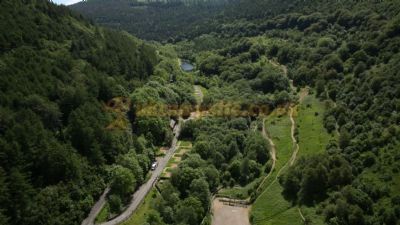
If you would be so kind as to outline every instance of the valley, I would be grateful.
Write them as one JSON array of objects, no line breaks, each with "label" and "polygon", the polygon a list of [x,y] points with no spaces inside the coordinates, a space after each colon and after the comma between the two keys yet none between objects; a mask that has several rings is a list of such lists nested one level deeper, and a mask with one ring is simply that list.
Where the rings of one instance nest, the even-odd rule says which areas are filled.
[{"label": "valley", "polygon": [[69,6],[57,5],[58,0],[5,0],[0,2],[0,30],[0,51],[0,225],[20,225],[118,225],[303,225],[400,225],[400,153],[397,149],[400,145],[400,4],[396,1],[381,1],[223,0],[198,1],[188,0],[159,1],[113,0],[87,0]]}]

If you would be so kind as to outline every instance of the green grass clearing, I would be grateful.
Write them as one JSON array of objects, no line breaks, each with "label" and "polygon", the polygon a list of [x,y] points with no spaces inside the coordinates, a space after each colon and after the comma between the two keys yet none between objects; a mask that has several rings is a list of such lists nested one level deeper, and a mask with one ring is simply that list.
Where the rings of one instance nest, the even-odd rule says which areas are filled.
[{"label": "green grass clearing", "polygon": [[298,156],[304,156],[317,153],[324,152],[326,146],[332,138],[336,138],[333,134],[329,134],[326,130],[323,125],[323,115],[325,111],[325,106],[323,102],[319,101],[316,97],[312,95],[307,95],[304,99],[301,105],[298,107],[297,116],[294,118],[297,126],[298,132],[298,143],[300,147],[299,151]]},{"label": "green grass clearing", "polygon": [[[194,96],[198,105],[199,104],[202,102],[202,96],[195,91],[194,94]],[[201,86],[195,85],[198,87],[200,87],[201,92],[202,91]]]},{"label": "green grass clearing", "polygon": [[95,220],[95,222],[96,224],[106,222],[108,219],[110,212],[110,210],[108,202],[105,203],[105,204],[98,215],[97,216]]},{"label": "green grass clearing", "polygon": [[270,135],[276,147],[276,154],[277,160],[275,168],[276,171],[280,170],[286,163],[290,158],[292,154],[293,150],[293,145],[290,134],[291,130],[291,124],[288,113],[280,116],[273,114],[267,118],[265,126],[267,131]]},{"label": "green grass clearing", "polygon": [[139,207],[129,219],[121,224],[122,225],[141,225],[146,224],[146,218],[150,211],[155,209],[155,205],[159,200],[160,194],[153,188],[147,195],[146,197]]},{"label": "green grass clearing", "polygon": [[181,147],[186,147],[191,148],[192,144],[190,141],[179,141],[178,146]]},{"label": "green grass clearing", "polygon": [[300,216],[296,207],[293,207],[291,203],[285,200],[281,194],[282,190],[283,190],[278,181],[276,181],[269,187],[268,191],[263,193],[255,202],[252,208],[250,217],[253,225],[303,225],[303,222]]},{"label": "green grass clearing", "polygon": [[203,94],[203,97],[207,95],[206,94],[208,93],[208,91],[205,87],[201,86],[200,87],[200,88]]},{"label": "green grass clearing", "polygon": [[[291,123],[287,115],[279,117],[273,114],[266,120],[267,129],[276,145],[277,157],[277,161],[275,170],[265,184],[268,189],[259,196],[254,203],[251,212],[252,224],[258,225],[303,224],[300,216],[297,207],[292,207],[291,203],[285,200],[281,194],[283,190],[278,181],[271,183],[275,178],[278,172],[285,164],[290,159],[293,148],[290,132]],[[298,131],[299,145],[299,151],[297,157],[307,155],[323,152],[330,139],[335,138],[333,135],[328,134],[323,125],[323,115],[325,111],[324,103],[321,102],[313,96],[306,96],[298,109],[297,113],[294,113],[294,117]],[[315,208],[301,207],[304,216],[314,224],[324,224],[322,216],[316,214]]]},{"label": "green grass clearing", "polygon": [[265,191],[257,198],[252,207],[251,214],[252,224],[260,224],[265,225],[274,224],[303,224],[296,208],[291,206],[292,205],[281,196],[282,188],[278,181],[274,181],[278,173],[285,165],[289,161],[293,151],[293,145],[290,134],[291,130],[291,122],[287,113],[280,116],[273,112],[266,120],[266,127],[276,147],[277,163],[276,161],[275,169],[264,184],[262,188]]}]

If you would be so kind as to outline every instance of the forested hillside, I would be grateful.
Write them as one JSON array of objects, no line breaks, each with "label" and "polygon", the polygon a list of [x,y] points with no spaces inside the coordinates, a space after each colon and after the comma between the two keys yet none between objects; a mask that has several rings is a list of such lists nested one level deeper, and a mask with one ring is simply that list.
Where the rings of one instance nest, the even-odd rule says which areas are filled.
[{"label": "forested hillside", "polygon": [[[0,3],[0,97],[0,224],[79,224],[83,219],[107,184],[111,182],[114,187],[114,194],[122,197],[136,188],[143,180],[153,156],[152,142],[148,142],[144,137],[138,137],[130,134],[130,124],[114,126],[116,119],[125,120],[124,115],[120,119],[118,112],[110,108],[109,100],[115,97],[128,97],[130,93],[145,83],[153,72],[158,62],[155,48],[125,33],[113,31],[95,26],[63,6],[57,6],[45,0],[5,0]],[[126,181],[128,176],[128,189],[121,185],[121,180]],[[114,168],[107,166],[117,162],[121,165]]]},{"label": "forested hillside", "polygon": [[90,0],[69,6],[75,10],[82,13],[95,22],[102,25],[125,30],[141,38],[160,41],[184,37],[188,35],[197,35],[206,32],[211,32],[213,28],[204,26],[203,21],[212,19],[223,9],[225,5],[231,4],[237,0],[208,0],[202,1],[192,0],[156,1],[107,0]]},{"label": "forested hillside", "polygon": [[[45,0],[2,0],[0,6],[0,36],[0,224],[80,224],[102,193],[110,188],[105,205],[96,220],[100,223],[119,215],[130,203],[130,195],[149,179],[152,162],[160,158],[165,159],[166,168],[159,168],[161,176],[157,177],[141,206],[125,223],[158,225],[173,224],[188,225],[211,224],[212,201],[219,197],[248,206],[248,222],[255,224],[399,225],[400,217],[400,71],[400,1],[251,0],[235,1],[161,1],[89,0],[70,7],[78,12]],[[184,60],[194,65],[194,71],[182,71],[180,64]],[[145,42],[131,36],[128,32],[144,38],[169,43]],[[125,31],[118,31],[100,27],[96,23]],[[178,146],[166,150],[175,140]],[[78,14],[83,13],[91,22]]]},{"label": "forested hillside", "polygon": [[[203,1],[185,0],[161,1],[121,0],[90,0],[77,3],[69,7],[81,13],[88,18],[99,24],[127,31],[142,38],[151,40],[175,42],[184,39],[192,39],[197,37],[202,34],[208,34],[226,29],[226,25],[232,22],[239,24],[251,21],[261,22],[278,15],[293,12],[311,14],[314,9],[319,9],[319,6],[326,7],[323,2],[319,1],[287,0],[256,0],[250,1],[246,0],[242,1],[236,0],[207,0]],[[257,31],[256,27],[249,26],[242,30],[248,32],[252,35]],[[355,3],[351,1],[350,5]]]},{"label": "forested hillside", "polygon": [[[274,60],[287,67],[289,77],[297,88],[309,86],[319,100],[324,101],[327,109],[323,116],[324,129],[334,137],[319,154],[303,157],[279,177],[279,184],[283,189],[283,199],[293,206],[313,208],[326,224],[397,224],[400,218],[399,137],[399,108],[400,16],[400,5],[398,1],[311,1],[295,0],[271,1],[246,1],[225,5],[212,14],[191,21],[190,27],[181,26],[172,32],[157,29],[151,39],[173,40],[180,55],[195,61],[198,66],[200,76],[196,82],[209,89],[204,103],[233,98],[241,101],[242,97],[251,102],[259,96],[274,107],[283,102],[294,101],[283,79],[270,70],[263,73],[268,66],[267,60]],[[246,185],[245,179],[238,175],[241,167],[235,160],[248,157],[244,153],[235,158],[224,155],[226,161],[221,170],[223,186],[239,184]],[[211,154],[202,155],[202,151],[209,152],[200,140],[208,139],[201,124],[193,124],[188,138],[195,143],[195,151],[199,153],[202,159],[212,163]],[[74,7],[98,22],[97,10],[88,13],[83,3]],[[269,221],[252,214],[252,223],[267,225]],[[168,10],[164,10],[170,21],[177,19],[177,23],[182,24],[182,19]],[[158,209],[165,223],[173,223],[162,210]],[[113,20],[114,14],[103,13],[104,21]],[[176,183],[177,192],[186,197],[187,193]],[[148,14],[145,22],[154,21],[159,17]],[[175,8],[175,13],[190,16],[186,11]],[[306,217],[306,223],[318,223],[311,217]],[[132,28],[120,19],[121,27]],[[130,20],[141,20],[137,13]],[[256,204],[253,209],[262,211],[261,206]],[[199,224],[197,220],[185,222],[191,224]],[[186,163],[180,169],[185,170]],[[102,7],[99,2],[95,7]],[[200,167],[205,166],[201,160]]]}]

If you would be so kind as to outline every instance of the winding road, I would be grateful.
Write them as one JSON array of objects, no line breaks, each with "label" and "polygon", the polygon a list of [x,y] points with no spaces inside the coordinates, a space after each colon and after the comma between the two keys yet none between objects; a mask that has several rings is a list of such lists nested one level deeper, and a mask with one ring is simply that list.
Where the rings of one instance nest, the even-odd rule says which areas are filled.
[{"label": "winding road", "polygon": [[[158,179],[162,172],[166,166],[169,160],[177,149],[177,145],[178,139],[180,133],[181,125],[180,120],[174,128],[174,137],[171,146],[168,151],[166,155],[159,162],[159,166],[153,171],[150,179],[145,183],[132,195],[132,199],[129,205],[123,213],[111,220],[99,225],[116,225],[128,219],[138,207]],[[94,225],[95,218],[101,210],[104,205],[106,200],[105,197],[109,191],[108,187],[94,206],[90,212],[88,216],[80,225]]]},{"label": "winding road", "polygon": [[99,199],[92,208],[88,216],[81,224],[82,225],[90,225],[94,224],[95,219],[98,214],[99,214],[101,210],[104,206],[106,202],[106,197],[110,190],[110,187],[107,187],[102,194]]},{"label": "winding road", "polygon": [[[152,173],[151,178],[138,189],[133,195],[130,203],[124,212],[119,215],[111,220],[100,224],[101,225],[116,225],[128,219],[139,206],[153,186],[157,181],[159,177],[165,168],[168,162],[175,152],[178,146],[177,145],[179,136],[181,129],[181,123],[193,119],[200,117],[199,112],[199,106],[203,99],[203,94],[200,86],[195,85],[194,87],[195,95],[198,96],[198,100],[196,108],[196,112],[192,113],[188,119],[184,120],[180,119],[175,126],[173,131],[174,135],[171,146],[164,157],[158,161],[159,165]],[[109,192],[111,188],[107,187],[99,199],[96,203],[92,208],[89,214],[85,220],[80,225],[94,225],[96,217],[100,212],[106,202],[106,196]]]}]

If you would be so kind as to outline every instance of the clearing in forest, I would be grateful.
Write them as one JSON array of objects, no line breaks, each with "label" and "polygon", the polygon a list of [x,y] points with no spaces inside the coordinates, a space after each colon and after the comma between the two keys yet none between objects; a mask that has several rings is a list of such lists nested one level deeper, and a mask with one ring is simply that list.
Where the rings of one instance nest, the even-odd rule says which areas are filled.
[{"label": "clearing in forest", "polygon": [[[281,225],[287,224],[300,225],[304,224],[300,211],[306,219],[314,224],[323,224],[321,217],[315,213],[315,209],[303,207],[300,209],[295,207],[282,196],[283,189],[279,183],[278,178],[291,165],[291,161],[295,161],[293,153],[297,149],[295,145],[296,141],[292,139],[292,128],[293,122],[297,131],[298,145],[298,151],[296,159],[301,156],[311,154],[316,154],[324,151],[326,146],[331,138],[332,138],[323,127],[322,116],[325,111],[324,104],[318,100],[312,95],[302,95],[301,102],[297,107],[290,108],[288,113],[279,115],[271,114],[266,122],[266,127],[272,139],[276,146],[277,157],[276,168],[264,186],[264,190],[256,200],[253,205],[251,213],[252,224],[257,225]],[[293,121],[289,117],[291,114],[293,118]]]},{"label": "clearing in forest", "polygon": [[297,109],[298,113],[294,115],[297,126],[298,134],[298,142],[300,147],[299,156],[303,156],[320,152],[324,152],[326,146],[331,139],[336,137],[329,134],[326,130],[323,125],[323,117],[325,110],[325,104],[317,99],[314,95],[309,95],[304,98],[303,103],[299,105]]}]

